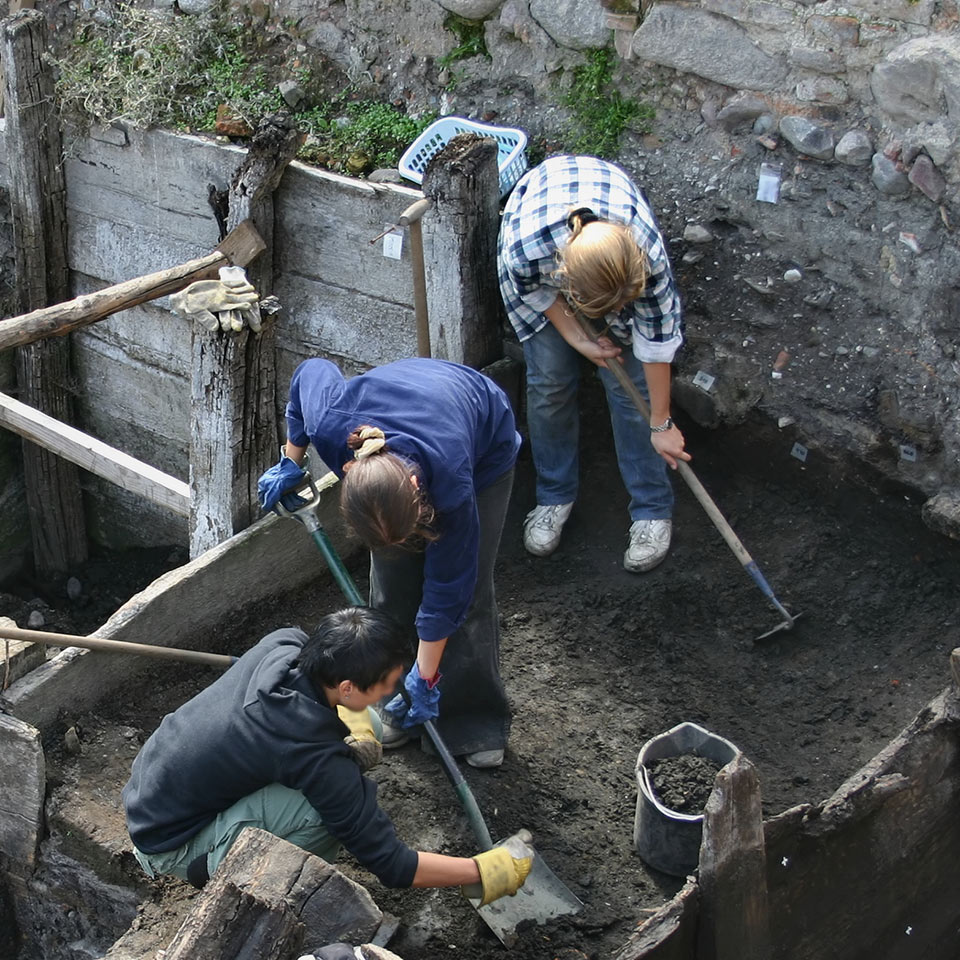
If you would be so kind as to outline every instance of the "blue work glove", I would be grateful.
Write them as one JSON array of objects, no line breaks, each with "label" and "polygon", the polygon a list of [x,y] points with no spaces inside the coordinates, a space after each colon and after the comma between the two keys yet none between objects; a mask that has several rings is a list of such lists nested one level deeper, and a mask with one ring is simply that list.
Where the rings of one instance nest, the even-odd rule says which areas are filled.
[{"label": "blue work glove", "polygon": [[439,708],[440,691],[437,685],[442,677],[439,671],[433,679],[426,680],[421,677],[418,665],[415,661],[404,681],[404,688],[409,697],[409,704],[402,693],[398,694],[387,703],[383,709],[390,719],[403,728],[407,728],[419,725],[438,716]]},{"label": "blue work glove", "polygon": [[306,475],[303,469],[287,456],[283,456],[279,463],[265,471],[258,480],[258,500],[262,510],[272,510],[279,501],[287,510],[296,510],[306,502],[290,490],[305,480]]}]

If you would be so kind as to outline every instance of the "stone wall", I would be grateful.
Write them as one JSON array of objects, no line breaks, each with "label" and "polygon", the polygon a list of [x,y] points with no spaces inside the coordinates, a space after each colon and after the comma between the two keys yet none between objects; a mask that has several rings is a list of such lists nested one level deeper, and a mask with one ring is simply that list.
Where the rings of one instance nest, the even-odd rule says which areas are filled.
[{"label": "stone wall", "polygon": [[[799,0],[410,0],[384,5],[368,0],[279,0],[273,13],[296,23],[298,41],[321,51],[384,98],[406,103],[410,111],[436,110],[522,128],[546,151],[563,150],[573,118],[561,99],[592,48],[607,48],[618,55],[613,80],[619,92],[656,108],[652,132],[626,132],[617,160],[645,186],[667,237],[687,311],[688,346],[678,357],[675,402],[696,420],[711,426],[747,422],[756,412],[782,426],[785,470],[797,442],[811,455],[849,461],[874,486],[893,481],[915,491],[929,524],[960,537],[960,367],[955,348],[960,319],[960,261],[954,231],[960,219],[960,37],[956,0],[858,0],[845,4]],[[449,19],[452,14],[483,23],[487,55],[443,63],[458,43]],[[782,179],[778,204],[756,199],[761,164],[772,163]]]}]

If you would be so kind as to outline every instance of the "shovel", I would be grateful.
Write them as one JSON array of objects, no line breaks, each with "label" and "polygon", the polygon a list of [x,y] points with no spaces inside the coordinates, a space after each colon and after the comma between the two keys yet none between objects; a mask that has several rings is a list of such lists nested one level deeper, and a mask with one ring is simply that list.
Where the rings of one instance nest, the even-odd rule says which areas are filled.
[{"label": "shovel", "polygon": [[[677,460],[677,471],[686,483],[742,566],[767,598],[785,619],[772,628],[756,637],[757,641],[765,639],[779,632],[792,629],[795,622],[803,613],[791,615],[777,598],[757,565],[694,472],[685,461]],[[615,358],[614,362],[608,362],[607,367],[648,423],[650,419],[650,408],[637,387],[632,381],[621,363]],[[588,321],[577,312],[576,316],[585,335],[595,343],[599,336]]]},{"label": "shovel", "polygon": [[[552,871],[540,855],[531,847],[532,837],[528,831],[522,830],[496,845],[505,846],[516,856],[533,855],[531,872],[516,895],[502,898],[485,906],[479,906],[480,898],[467,897],[481,917],[505,947],[512,947],[517,939],[516,928],[521,922],[530,921],[540,924],[559,916],[578,913],[584,905]],[[349,602],[357,606],[365,606],[362,596],[332,545],[317,516],[319,504],[319,491],[310,474],[306,472],[306,480],[299,483],[296,491],[306,502],[295,510],[289,510],[279,501],[273,510],[281,516],[296,519],[307,529],[318,546],[331,573]],[[484,852],[495,845],[474,795],[432,720],[427,720],[422,725],[439,757],[465,812],[478,843]],[[309,487],[310,499],[304,497],[303,482]]]}]

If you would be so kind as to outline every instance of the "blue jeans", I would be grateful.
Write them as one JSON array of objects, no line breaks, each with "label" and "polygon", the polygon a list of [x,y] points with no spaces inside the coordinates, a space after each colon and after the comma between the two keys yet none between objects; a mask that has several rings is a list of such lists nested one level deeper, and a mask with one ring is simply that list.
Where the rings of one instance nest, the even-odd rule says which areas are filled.
[{"label": "blue jeans", "polygon": [[[526,365],[527,389],[527,423],[537,477],[537,504],[553,505],[573,502],[577,497],[579,464],[579,412],[577,396],[583,357],[565,341],[550,323],[522,344]],[[608,369],[597,368],[606,393],[620,472],[630,497],[629,512],[632,521],[647,519],[668,519],[672,516],[673,492],[665,461],[651,446],[649,426]],[[628,345],[621,355],[630,378],[647,399],[648,393],[643,367]]]}]

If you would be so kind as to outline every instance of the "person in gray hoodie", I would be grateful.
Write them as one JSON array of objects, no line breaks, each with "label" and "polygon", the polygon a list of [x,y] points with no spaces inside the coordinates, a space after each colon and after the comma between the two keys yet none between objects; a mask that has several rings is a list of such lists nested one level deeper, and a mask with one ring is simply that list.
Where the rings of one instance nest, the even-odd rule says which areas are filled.
[{"label": "person in gray hoodie", "polygon": [[246,825],[264,829],[332,862],[342,846],[389,887],[440,887],[460,885],[486,902],[517,892],[529,872],[530,858],[515,859],[502,847],[468,858],[412,850],[398,838],[392,823],[377,803],[375,782],[363,776],[358,757],[346,740],[367,722],[375,731],[380,721],[369,707],[395,690],[410,654],[400,627],[384,613],[365,607],[350,607],[324,617],[310,637],[298,627],[287,627],[268,634],[212,684],[165,718],[137,755],[123,795],[127,824],[138,861],[149,875],[173,874],[202,888]]}]

